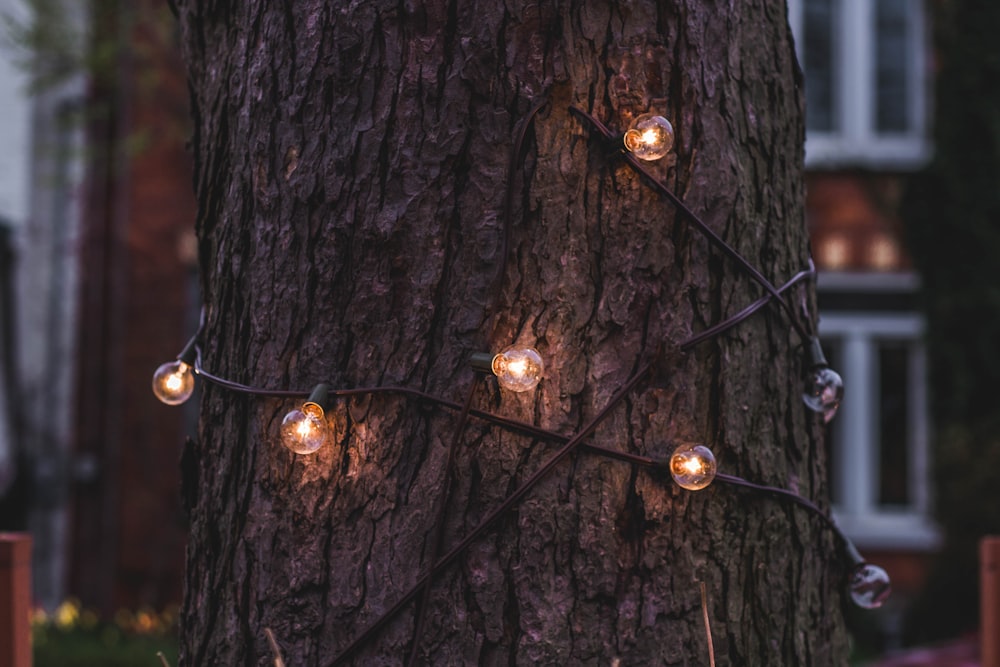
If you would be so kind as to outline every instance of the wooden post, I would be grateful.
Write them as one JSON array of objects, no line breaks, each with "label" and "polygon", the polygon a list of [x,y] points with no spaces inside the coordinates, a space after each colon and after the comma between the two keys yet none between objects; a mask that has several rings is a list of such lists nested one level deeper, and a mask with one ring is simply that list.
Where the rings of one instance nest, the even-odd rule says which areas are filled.
[{"label": "wooden post", "polygon": [[1000,667],[1000,537],[983,537],[980,543],[981,627],[981,667]]},{"label": "wooden post", "polygon": [[32,659],[30,640],[31,569],[31,536],[20,533],[0,533],[0,665],[15,667],[31,667]]}]

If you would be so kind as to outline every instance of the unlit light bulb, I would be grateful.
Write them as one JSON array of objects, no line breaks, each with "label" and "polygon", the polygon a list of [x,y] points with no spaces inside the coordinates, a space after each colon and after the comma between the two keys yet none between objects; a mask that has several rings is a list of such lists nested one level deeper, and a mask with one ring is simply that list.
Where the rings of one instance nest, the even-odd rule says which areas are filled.
[{"label": "unlit light bulb", "polygon": [[889,576],[883,568],[863,561],[849,574],[848,591],[853,603],[864,609],[874,609],[882,606],[891,594],[891,584]]},{"label": "unlit light bulb", "polygon": [[708,486],[715,479],[717,468],[716,458],[708,447],[698,444],[683,444],[676,449],[671,456],[669,464],[671,475],[676,483],[683,488],[689,490],[700,490]]},{"label": "unlit light bulb", "polygon": [[299,408],[291,410],[284,418],[281,427],[281,440],[283,445],[296,454],[305,455],[314,453],[328,442],[332,441],[332,435],[326,419],[324,406],[328,391],[325,385],[319,385],[313,391],[308,401]]},{"label": "unlit light bulb", "polygon": [[664,117],[652,114],[644,114],[637,117],[628,131],[624,133],[623,141],[626,148],[639,159],[650,161],[661,159],[670,151],[674,142],[674,132],[670,123]]},{"label": "unlit light bulb", "polygon": [[541,356],[534,348],[528,347],[521,348],[511,347],[493,357],[491,367],[501,386],[515,392],[521,392],[529,390],[538,385],[544,371],[544,366]]},{"label": "unlit light bulb", "polygon": [[819,367],[811,370],[807,377],[802,397],[804,403],[809,409],[822,415],[824,423],[828,423],[833,419],[837,412],[844,393],[843,382],[839,374],[829,367]]},{"label": "unlit light bulb", "polygon": [[818,338],[813,337],[806,347],[806,360],[805,365],[807,372],[802,397],[804,404],[811,410],[821,414],[825,423],[830,422],[836,414],[844,393],[844,387],[843,382],[839,374],[829,367],[824,355]]},{"label": "unlit light bulb", "polygon": [[195,382],[193,368],[187,363],[179,359],[159,366],[154,373],[152,381],[152,388],[155,395],[162,402],[169,405],[178,405],[188,400],[193,393]]}]

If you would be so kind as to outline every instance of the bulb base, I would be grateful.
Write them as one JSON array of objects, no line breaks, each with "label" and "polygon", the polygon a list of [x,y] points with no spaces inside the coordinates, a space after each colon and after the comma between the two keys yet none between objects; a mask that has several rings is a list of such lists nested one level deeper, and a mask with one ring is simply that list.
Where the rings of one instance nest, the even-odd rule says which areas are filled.
[{"label": "bulb base", "polygon": [[865,559],[861,555],[857,548],[850,540],[845,537],[844,540],[844,549],[845,555],[849,562],[852,570],[866,563]]},{"label": "bulb base", "polygon": [[493,365],[495,355],[491,353],[481,352],[475,352],[470,355],[469,359],[469,363],[473,370],[480,373],[489,374],[494,374]]},{"label": "bulb base", "polygon": [[327,384],[321,383],[314,387],[309,396],[305,405],[315,405],[324,414],[329,407],[329,388]]},{"label": "bulb base", "polygon": [[826,367],[829,365],[826,359],[819,339],[814,336],[810,340],[805,350],[807,363],[807,368],[811,369],[819,367]]},{"label": "bulb base", "polygon": [[197,355],[197,336],[195,336],[188,341],[188,342],[177,357],[177,360],[183,362],[189,366],[195,366]]}]

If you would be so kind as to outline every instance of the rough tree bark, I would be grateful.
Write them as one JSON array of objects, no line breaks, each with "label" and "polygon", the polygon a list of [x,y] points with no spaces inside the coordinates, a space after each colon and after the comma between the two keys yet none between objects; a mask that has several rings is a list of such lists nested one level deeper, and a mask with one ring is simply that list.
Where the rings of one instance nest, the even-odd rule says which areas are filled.
[{"label": "rough tree bark", "polygon": [[[643,360],[659,353],[658,372],[629,395],[589,442],[666,459],[677,442],[700,440],[715,450],[723,470],[825,499],[819,427],[800,403],[800,345],[781,312],[773,308],[686,355],[676,344],[761,296],[762,290],[700,237],[566,111],[574,103],[618,128],[647,109],[664,113],[676,128],[675,157],[654,168],[696,212],[778,284],[806,266],[808,254],[802,211],[802,101],[783,0],[582,2],[379,1],[278,3],[175,0],[193,95],[199,240],[208,321],[202,338],[205,368],[252,386],[305,389],[325,380],[335,387],[405,384],[460,403],[476,381],[473,405],[571,435],[590,419]],[[839,588],[842,575],[830,535],[800,510],[718,484],[696,494],[681,490],[663,475],[579,452],[567,459],[434,583],[422,634],[414,638],[417,603],[410,604],[352,658],[355,664],[401,664],[416,640],[420,664],[708,664],[698,581],[705,581],[718,665],[839,665],[847,662]],[[271,665],[264,628],[273,628],[289,665],[328,665],[430,567],[434,518],[457,414],[393,395],[338,401],[328,414],[339,441],[311,457],[297,457],[278,444],[278,425],[295,401],[246,397],[205,385],[198,442],[188,453],[186,488],[192,520],[182,624],[182,663],[189,665]],[[472,421],[463,434],[447,502],[445,547],[456,542],[555,450],[556,445]],[[497,350],[515,342],[536,346],[548,364],[542,385],[527,394],[511,394],[474,375],[465,360],[472,351]],[[507,162],[517,124],[544,98],[516,184],[509,262],[495,313],[490,286],[502,257]]]}]

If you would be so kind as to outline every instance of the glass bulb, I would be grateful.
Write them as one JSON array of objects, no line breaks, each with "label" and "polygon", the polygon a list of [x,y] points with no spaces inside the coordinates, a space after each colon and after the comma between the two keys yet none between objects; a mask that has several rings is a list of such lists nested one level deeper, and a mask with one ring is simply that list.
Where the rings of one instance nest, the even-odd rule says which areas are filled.
[{"label": "glass bulb", "polygon": [[195,382],[194,374],[190,365],[180,360],[176,360],[160,365],[154,373],[152,381],[153,392],[158,399],[167,405],[177,405],[185,402],[193,393]]},{"label": "glass bulb", "polygon": [[874,609],[880,607],[888,598],[891,592],[891,584],[889,576],[883,568],[869,563],[861,563],[849,574],[848,591],[853,602],[858,606],[865,609]]},{"label": "glass bulb", "polygon": [[813,369],[807,377],[805,386],[802,396],[803,401],[810,410],[822,414],[824,423],[830,422],[836,414],[843,396],[844,391],[843,382],[839,374],[829,367],[821,366]]},{"label": "glass bulb", "polygon": [[314,453],[331,439],[330,430],[326,422],[324,410],[317,403],[307,402],[299,409],[295,409],[289,412],[282,421],[281,430],[281,439],[284,446],[295,453],[304,455]]},{"label": "glass bulb", "polygon": [[695,491],[705,488],[714,480],[717,469],[716,459],[708,447],[698,444],[683,444],[674,451],[670,459],[670,472],[675,482],[684,489]]},{"label": "glass bulb", "polygon": [[637,117],[630,128],[624,135],[623,139],[625,147],[639,159],[650,161],[661,159],[670,151],[674,142],[674,133],[671,124],[664,117],[652,114],[644,114]]},{"label": "glass bulb", "polygon": [[520,348],[510,347],[495,356],[492,361],[492,369],[498,379],[500,385],[512,391],[521,392],[534,388],[539,382],[544,371],[544,366],[541,356],[535,349],[530,347]]}]

